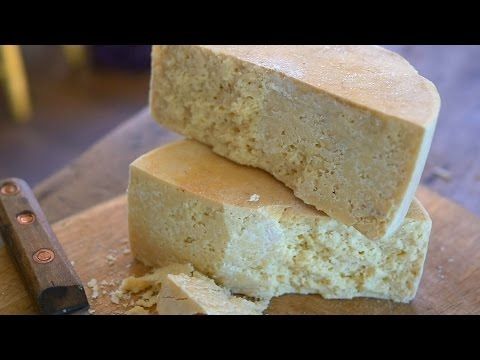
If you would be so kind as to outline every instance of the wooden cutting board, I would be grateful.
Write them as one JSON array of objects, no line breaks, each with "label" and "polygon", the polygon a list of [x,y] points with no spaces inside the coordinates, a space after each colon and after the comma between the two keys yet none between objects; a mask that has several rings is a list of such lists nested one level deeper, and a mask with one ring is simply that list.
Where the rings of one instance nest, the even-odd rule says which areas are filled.
[{"label": "wooden cutting board", "polygon": [[[273,314],[480,314],[480,220],[457,205],[422,187],[416,194],[431,214],[433,221],[433,229],[424,273],[417,296],[411,304],[399,304],[389,301],[369,299],[341,300],[326,300],[314,295],[288,295],[272,299],[266,313]],[[126,196],[121,196],[54,224],[53,228],[84,284],[95,278],[99,284],[104,280],[110,283],[118,282],[127,276],[144,274],[147,269],[134,260],[128,249],[127,218]],[[3,245],[0,249],[0,314],[32,314],[36,311]],[[95,310],[95,314],[122,314],[126,310],[125,306],[113,304],[108,293],[115,290],[118,285],[104,285],[97,299],[90,299],[91,307]],[[91,297],[91,290],[87,287],[87,294]]]}]

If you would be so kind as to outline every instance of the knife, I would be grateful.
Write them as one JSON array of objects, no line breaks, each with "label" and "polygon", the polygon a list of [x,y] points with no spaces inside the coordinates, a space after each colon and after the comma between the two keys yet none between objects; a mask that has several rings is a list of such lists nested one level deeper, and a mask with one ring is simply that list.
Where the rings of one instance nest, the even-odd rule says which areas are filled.
[{"label": "knife", "polygon": [[89,304],[85,291],[80,279],[73,268],[48,222],[31,188],[25,181],[17,178],[0,180],[0,240],[4,240],[9,253],[21,274],[26,286],[41,314],[88,314]]}]

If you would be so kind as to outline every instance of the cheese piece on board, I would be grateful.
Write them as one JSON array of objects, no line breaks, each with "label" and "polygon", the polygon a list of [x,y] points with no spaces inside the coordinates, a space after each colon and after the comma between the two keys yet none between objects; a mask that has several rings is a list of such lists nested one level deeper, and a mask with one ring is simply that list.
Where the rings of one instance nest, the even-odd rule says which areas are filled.
[{"label": "cheese piece on board", "polygon": [[186,274],[173,275],[169,274],[162,283],[157,302],[157,312],[161,315],[261,315],[268,305],[266,301],[255,302],[239,297],[233,296],[225,289],[216,285],[213,280],[203,276],[190,276]]},{"label": "cheese piece on board", "polygon": [[176,263],[172,263],[160,268],[155,268],[152,272],[139,277],[130,276],[122,280],[122,282],[120,286],[120,290],[125,293],[126,292],[135,294],[146,290],[153,287],[157,291],[161,284],[167,275],[172,274],[187,273],[191,274],[195,271],[192,265],[188,263],[182,264]]},{"label": "cheese piece on board", "polygon": [[436,88],[399,55],[376,46],[158,46],[153,46],[150,104],[152,114],[158,122],[173,130],[211,146],[215,152],[239,163],[264,169],[292,189],[297,197],[345,224],[353,226],[369,238],[376,239],[391,235],[401,225],[416,191],[430,146],[440,106],[440,99]]},{"label": "cheese piece on board", "polygon": [[[421,277],[431,228],[431,221],[428,214],[418,201],[414,200],[401,227],[389,238],[371,241],[355,229],[339,222],[299,200],[289,189],[262,170],[237,164],[213,153],[208,147],[192,140],[186,140],[167,145],[142,156],[131,164],[128,194],[128,214],[130,242],[133,256],[150,266],[162,266],[172,263],[190,263],[200,272],[212,278],[235,293],[261,298],[267,298],[287,293],[320,294],[327,298],[350,298],[362,296],[390,299],[405,303],[414,297]],[[249,201],[253,194],[258,194],[258,201]]]}]

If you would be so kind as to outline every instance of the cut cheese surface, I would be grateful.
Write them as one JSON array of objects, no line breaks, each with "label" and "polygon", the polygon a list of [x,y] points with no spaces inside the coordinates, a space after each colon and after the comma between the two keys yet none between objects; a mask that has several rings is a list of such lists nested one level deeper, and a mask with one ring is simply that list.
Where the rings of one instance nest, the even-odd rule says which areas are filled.
[{"label": "cut cheese surface", "polygon": [[432,221],[418,200],[414,200],[400,228],[390,237],[373,241],[367,238],[354,228],[343,224],[297,199],[291,190],[263,170],[237,164],[213,153],[209,147],[190,139],[166,145],[142,156],[131,164],[128,193],[129,219],[129,233],[132,251],[136,258],[151,266],[163,266],[172,263],[190,263],[201,272],[235,293],[261,298],[267,298],[287,293],[320,294],[327,298],[350,298],[364,296],[407,302],[415,296],[422,273]]},{"label": "cut cheese surface", "polygon": [[243,298],[231,295],[227,290],[215,284],[213,280],[203,276],[190,276],[186,274],[180,274],[176,275],[167,275],[163,283],[157,299],[157,312],[161,315],[261,315],[268,305],[268,301],[253,302]]},{"label": "cut cheese surface", "polygon": [[370,239],[379,239],[391,235],[402,223],[418,185],[430,146],[440,105],[440,98],[433,84],[419,75],[411,65],[397,54],[376,46],[154,46],[152,56],[152,73],[150,97],[151,111],[156,120],[167,127],[211,146],[215,152],[241,164],[257,167],[267,171],[294,191],[296,196],[345,224],[353,226]]}]

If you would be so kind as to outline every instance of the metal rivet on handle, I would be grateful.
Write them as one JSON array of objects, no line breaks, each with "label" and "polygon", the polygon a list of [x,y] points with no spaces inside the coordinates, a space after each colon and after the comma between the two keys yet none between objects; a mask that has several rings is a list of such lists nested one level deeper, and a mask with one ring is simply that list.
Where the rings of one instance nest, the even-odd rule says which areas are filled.
[{"label": "metal rivet on handle", "polygon": [[33,260],[38,263],[43,264],[51,262],[55,258],[55,254],[52,250],[43,248],[43,249],[38,250],[33,256]]},{"label": "metal rivet on handle", "polygon": [[14,183],[10,182],[5,182],[0,188],[0,192],[2,195],[11,196],[16,195],[19,191],[20,190],[18,186]]},{"label": "metal rivet on handle", "polygon": [[18,214],[16,218],[18,223],[22,225],[26,225],[30,224],[34,222],[36,218],[34,213],[29,211],[26,211],[19,214]]}]

